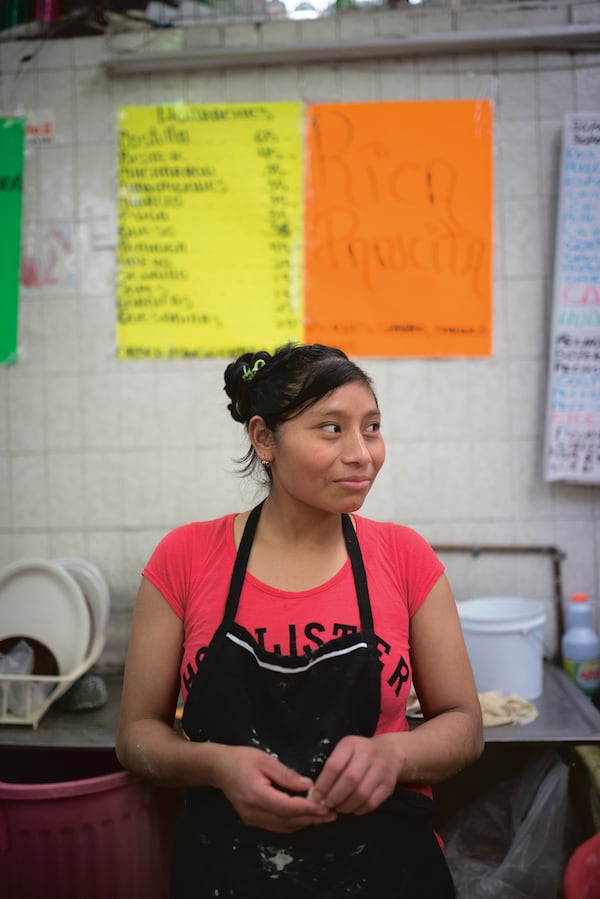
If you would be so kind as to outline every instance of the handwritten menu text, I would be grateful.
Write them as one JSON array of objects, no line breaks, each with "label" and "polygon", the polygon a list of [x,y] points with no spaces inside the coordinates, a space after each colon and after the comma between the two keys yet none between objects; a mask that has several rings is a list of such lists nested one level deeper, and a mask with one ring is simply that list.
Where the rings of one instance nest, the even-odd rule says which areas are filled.
[{"label": "handwritten menu text", "polygon": [[307,131],[306,264],[306,328],[308,340],[339,345],[349,353],[367,356],[485,356],[491,353],[492,276],[492,110],[489,101],[440,101],[331,104],[309,106]]},{"label": "handwritten menu text", "polygon": [[179,104],[166,106],[128,107],[120,109],[119,148],[119,220],[117,348],[120,358],[230,356],[249,349],[272,348],[302,335],[302,104],[296,103],[233,104],[199,106]]},{"label": "handwritten menu text", "polygon": [[600,115],[573,114],[565,117],[561,170],[560,198],[558,215],[547,415],[545,463],[546,480],[600,483]]}]

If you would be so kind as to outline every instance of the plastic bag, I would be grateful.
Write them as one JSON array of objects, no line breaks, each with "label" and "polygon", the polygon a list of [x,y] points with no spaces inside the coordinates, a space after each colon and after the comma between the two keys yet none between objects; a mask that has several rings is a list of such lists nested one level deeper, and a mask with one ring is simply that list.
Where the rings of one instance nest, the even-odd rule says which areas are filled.
[{"label": "plastic bag", "polygon": [[461,899],[552,899],[560,894],[560,885],[567,850],[565,834],[567,818],[569,770],[554,751],[543,752],[527,765],[515,779],[496,785],[459,811],[441,832],[446,844],[446,858],[454,879],[457,896]]},{"label": "plastic bag", "polygon": [[[24,640],[19,640],[6,654],[0,653],[0,674],[7,675],[30,675],[34,666],[34,651]],[[19,680],[2,684],[3,688],[8,690],[8,696],[7,705],[8,711],[18,717],[25,715],[27,696],[27,684]]]},{"label": "plastic bag", "polygon": [[[29,712],[34,711],[41,706],[52,689],[51,685],[43,682],[15,680],[0,681],[0,711],[4,706],[6,697],[6,711],[17,718],[25,718]],[[0,652],[0,674],[9,676],[22,675],[30,676],[34,670],[35,660],[35,654],[33,649],[26,641],[21,639],[5,654]]]}]

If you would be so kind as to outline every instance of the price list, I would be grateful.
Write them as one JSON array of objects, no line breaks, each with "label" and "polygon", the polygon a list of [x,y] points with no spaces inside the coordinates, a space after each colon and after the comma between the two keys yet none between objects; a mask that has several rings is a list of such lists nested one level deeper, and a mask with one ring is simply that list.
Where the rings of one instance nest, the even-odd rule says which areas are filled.
[{"label": "price list", "polygon": [[302,337],[302,104],[296,103],[193,105],[122,107],[119,116],[119,205],[117,349],[120,358],[230,356],[247,350],[271,348]]},{"label": "price list", "polygon": [[600,484],[600,115],[574,114],[565,117],[561,172],[560,197],[558,216],[552,329],[550,345],[550,364],[546,429],[545,468],[546,480]]}]

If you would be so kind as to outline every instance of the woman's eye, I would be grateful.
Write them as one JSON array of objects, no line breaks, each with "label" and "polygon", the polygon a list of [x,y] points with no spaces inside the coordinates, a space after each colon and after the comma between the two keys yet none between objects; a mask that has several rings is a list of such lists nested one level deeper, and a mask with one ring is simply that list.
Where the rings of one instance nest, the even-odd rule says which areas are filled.
[{"label": "woman's eye", "polygon": [[331,423],[328,423],[321,425],[321,429],[329,433],[338,433],[340,429],[338,424]]},{"label": "woman's eye", "polygon": [[376,432],[380,431],[381,427],[381,422],[372,422],[367,428],[368,431],[372,432]]}]

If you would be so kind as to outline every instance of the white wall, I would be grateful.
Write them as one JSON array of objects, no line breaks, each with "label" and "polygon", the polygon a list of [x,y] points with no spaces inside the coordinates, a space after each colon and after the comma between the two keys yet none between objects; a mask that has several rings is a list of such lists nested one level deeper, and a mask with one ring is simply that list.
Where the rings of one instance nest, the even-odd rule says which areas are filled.
[{"label": "white wall", "polygon": [[[115,358],[115,250],[93,248],[91,210],[116,201],[116,127],[118,106],[181,100],[192,103],[264,100],[338,101],[491,98],[495,106],[495,300],[493,357],[483,360],[362,360],[377,382],[389,452],[386,465],[364,511],[374,517],[410,523],[434,543],[555,545],[567,554],[562,566],[564,592],[587,591],[597,611],[600,593],[600,488],[543,482],[542,451],[560,137],[563,114],[600,108],[600,52],[535,51],[262,68],[109,79],[99,62],[107,47],[103,36],[44,42],[18,41],[0,44],[0,111],[49,110],[56,124],[53,142],[26,151],[23,252],[40,257],[49,226],[58,225],[73,238],[74,283],[22,290],[18,365],[0,367],[0,566],[22,557],[82,556],[100,565],[112,589],[113,610],[106,666],[121,663],[140,570],[158,538],[173,525],[245,507],[254,499],[253,486],[232,475],[232,459],[243,451],[243,430],[229,419],[221,383],[225,360],[119,362]],[[348,13],[317,21],[203,26],[194,35],[199,42],[227,44],[342,39],[361,34],[418,33],[599,22],[600,3],[549,3],[416,7]],[[457,597],[514,593],[545,599],[552,619],[552,571],[549,557],[510,555],[480,557],[444,556]],[[546,637],[552,649],[551,624]]]}]

